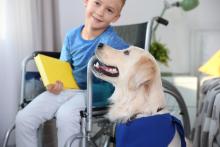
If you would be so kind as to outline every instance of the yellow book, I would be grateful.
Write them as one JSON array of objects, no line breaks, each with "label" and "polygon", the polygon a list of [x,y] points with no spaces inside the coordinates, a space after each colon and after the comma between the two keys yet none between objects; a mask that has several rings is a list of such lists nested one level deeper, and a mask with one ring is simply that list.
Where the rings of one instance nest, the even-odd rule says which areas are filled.
[{"label": "yellow book", "polygon": [[50,85],[48,84],[53,84],[58,80],[62,82],[64,87],[64,89],[79,89],[79,87],[76,82],[73,75],[71,66],[68,62],[60,60],[56,58],[55,58],[40,54],[38,54],[34,59],[44,85],[45,86]]}]

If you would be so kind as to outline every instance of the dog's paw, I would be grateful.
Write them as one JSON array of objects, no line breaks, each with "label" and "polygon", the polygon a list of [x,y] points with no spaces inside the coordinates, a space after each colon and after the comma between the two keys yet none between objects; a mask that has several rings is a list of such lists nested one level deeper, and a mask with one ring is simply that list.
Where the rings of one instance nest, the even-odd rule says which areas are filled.
[{"label": "dog's paw", "polygon": [[129,119],[129,114],[125,112],[119,111],[121,110],[115,111],[117,110],[111,110],[111,108],[108,114],[107,113],[107,117],[110,121],[117,122],[127,122]]}]

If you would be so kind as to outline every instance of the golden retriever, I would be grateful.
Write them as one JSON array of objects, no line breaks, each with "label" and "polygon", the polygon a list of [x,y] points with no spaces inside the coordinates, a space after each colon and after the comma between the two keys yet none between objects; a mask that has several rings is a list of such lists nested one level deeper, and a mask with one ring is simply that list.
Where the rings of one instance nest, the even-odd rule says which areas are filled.
[{"label": "golden retriever", "polygon": [[[144,117],[155,116],[168,113],[166,107],[166,103],[163,90],[159,68],[153,56],[148,52],[140,48],[131,45],[128,49],[122,50],[117,50],[101,43],[96,50],[96,56],[97,60],[94,60],[92,71],[96,76],[113,84],[115,88],[114,92],[110,98],[112,104],[107,115],[107,116],[111,121],[115,121],[123,124],[136,119]],[[179,134],[176,129],[172,139],[173,140],[169,143],[169,147],[181,147],[181,139]],[[162,133],[166,136],[166,132],[157,132]],[[123,144],[122,146],[128,147],[128,145]]]}]

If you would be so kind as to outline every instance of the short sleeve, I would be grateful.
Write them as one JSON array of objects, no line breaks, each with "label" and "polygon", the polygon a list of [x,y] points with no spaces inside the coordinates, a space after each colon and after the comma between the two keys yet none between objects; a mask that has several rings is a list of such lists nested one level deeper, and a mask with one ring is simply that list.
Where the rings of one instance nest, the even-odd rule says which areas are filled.
[{"label": "short sleeve", "polygon": [[71,62],[71,57],[69,49],[69,41],[68,36],[67,34],[64,40],[63,46],[62,46],[60,58],[61,60]]}]

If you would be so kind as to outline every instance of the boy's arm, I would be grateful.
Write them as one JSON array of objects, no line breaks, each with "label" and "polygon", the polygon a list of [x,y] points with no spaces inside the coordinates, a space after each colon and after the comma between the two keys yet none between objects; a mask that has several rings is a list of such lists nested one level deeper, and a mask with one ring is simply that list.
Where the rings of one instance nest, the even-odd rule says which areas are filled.
[{"label": "boy's arm", "polygon": [[67,35],[64,40],[64,41],[61,51],[60,60],[66,61],[71,63],[71,55],[69,49],[69,42],[68,35]]}]

